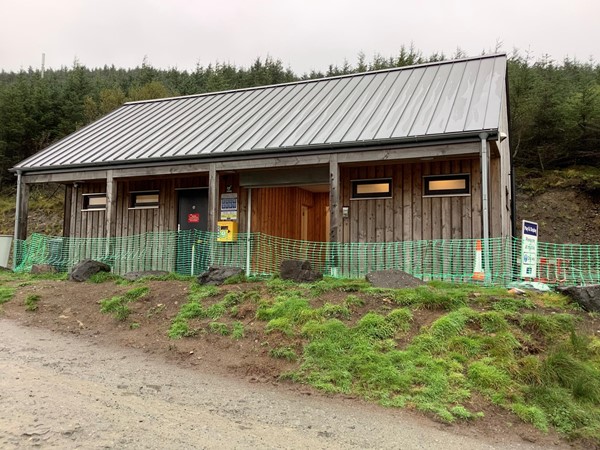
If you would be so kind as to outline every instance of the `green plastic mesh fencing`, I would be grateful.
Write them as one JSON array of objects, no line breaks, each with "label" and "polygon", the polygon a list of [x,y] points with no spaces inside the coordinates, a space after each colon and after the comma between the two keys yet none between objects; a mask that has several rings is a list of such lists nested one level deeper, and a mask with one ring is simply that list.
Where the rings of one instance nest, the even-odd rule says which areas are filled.
[{"label": "green plastic mesh fencing", "polygon": [[[274,237],[260,233],[240,233],[236,242],[217,242],[217,234],[191,230],[178,232],[148,233],[140,235],[107,239],[101,238],[76,238],[56,237],[34,234],[24,241],[17,241],[15,248],[16,271],[30,271],[33,264],[50,264],[59,271],[66,271],[76,263],[84,259],[92,259],[108,263],[114,272],[120,274],[135,271],[160,270],[190,275],[200,274],[211,265],[233,266],[243,268],[251,275],[271,275],[277,273],[282,261],[288,259],[309,260],[313,268],[328,276],[353,278],[364,277],[368,272],[387,269],[398,269],[425,280],[441,280],[455,282],[473,281],[477,250],[477,240],[431,240],[382,243],[341,243],[311,242]],[[538,281],[550,284],[575,285],[600,283],[600,245],[554,244],[538,243]],[[520,239],[491,238],[482,242],[481,260],[486,283],[504,285],[519,279]]]}]

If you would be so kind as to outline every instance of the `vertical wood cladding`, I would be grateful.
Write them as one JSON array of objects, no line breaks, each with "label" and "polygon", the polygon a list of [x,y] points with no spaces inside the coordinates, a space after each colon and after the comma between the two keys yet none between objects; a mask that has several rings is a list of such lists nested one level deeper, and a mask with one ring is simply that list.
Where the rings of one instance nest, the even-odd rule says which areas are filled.
[{"label": "vertical wood cladding", "polygon": [[[466,239],[482,237],[480,159],[469,159],[363,166],[340,166],[340,200],[343,206],[349,208],[349,215],[340,222],[338,229],[341,242],[385,242],[438,239]],[[117,180],[116,237],[153,232],[173,231],[177,229],[177,189],[207,187],[208,179],[206,173],[191,177]],[[329,239],[328,220],[329,192],[314,192],[298,187],[252,188],[252,231],[290,239],[302,239],[302,209],[309,215],[304,221],[306,240],[323,242]],[[105,210],[82,211],[84,194],[107,192],[105,182],[90,182],[66,188],[65,234],[74,237],[105,237]],[[423,175],[430,175],[467,173],[471,175],[471,194],[467,196],[423,197]],[[351,179],[392,178],[392,198],[351,200]],[[492,158],[490,171],[491,233],[493,237],[500,236],[503,226],[500,217],[503,197],[498,185],[500,180],[500,163]],[[247,204],[247,189],[239,188],[239,177],[235,174],[219,174],[219,193],[224,193],[229,188],[238,194],[238,219],[240,232],[246,232]],[[158,189],[160,195],[158,208],[142,209],[129,209],[130,192]]]},{"label": "vertical wood cladding", "polygon": [[[177,189],[181,189],[207,186],[207,176],[200,175],[195,177],[156,179],[117,180],[116,232],[116,236],[124,236],[142,234],[148,232],[155,232],[172,231],[177,229]],[[106,193],[106,184],[102,182],[87,182],[66,190],[71,196],[65,211],[65,234],[74,237],[106,237],[105,210],[97,210],[83,211],[83,194]],[[129,209],[131,191],[159,190],[159,208],[139,209]]]},{"label": "vertical wood cladding", "polygon": [[290,239],[302,239],[302,210],[304,206],[308,213],[306,239],[310,241],[326,241],[328,236],[327,223],[327,208],[329,204],[329,193],[314,193],[298,187],[280,187],[276,188],[252,188],[252,231]]},{"label": "vertical wood cladding", "polygon": [[[451,161],[438,161],[367,167],[341,167],[342,184],[341,199],[344,206],[349,208],[349,215],[339,227],[343,242],[385,242],[436,239],[465,239],[481,237],[482,232],[481,215],[481,186],[480,163],[477,158]],[[466,173],[471,174],[471,192],[470,196],[423,197],[423,176],[438,174],[457,174]],[[392,198],[351,200],[351,179],[391,178],[393,182]],[[500,228],[496,222],[492,228],[492,236],[500,236]],[[491,195],[496,200],[497,194]]]}]

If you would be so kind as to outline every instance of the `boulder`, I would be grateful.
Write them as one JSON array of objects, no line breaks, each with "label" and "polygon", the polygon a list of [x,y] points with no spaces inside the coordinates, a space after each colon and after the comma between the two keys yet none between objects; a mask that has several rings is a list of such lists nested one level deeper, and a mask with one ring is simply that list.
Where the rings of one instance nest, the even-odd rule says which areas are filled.
[{"label": "boulder", "polygon": [[165,271],[154,270],[150,270],[148,271],[139,271],[129,272],[123,275],[123,278],[130,281],[134,281],[140,278],[146,277],[149,276],[153,276],[157,277],[164,276],[169,274],[169,272]]},{"label": "boulder", "polygon": [[240,268],[235,267],[215,266],[210,266],[207,271],[198,276],[197,280],[199,284],[214,285],[221,285],[227,279],[231,277],[240,275],[244,274],[244,270]]},{"label": "boulder", "polygon": [[89,259],[87,259],[79,262],[72,267],[69,272],[69,281],[75,281],[80,282],[85,281],[95,274],[102,271],[106,272],[110,272],[111,270],[110,266],[101,262]]},{"label": "boulder", "polygon": [[34,264],[31,269],[30,273],[35,275],[46,274],[51,274],[56,273],[58,272],[55,267],[49,264]]},{"label": "boulder", "polygon": [[280,275],[283,280],[291,280],[300,283],[314,282],[323,279],[323,274],[312,269],[310,262],[305,260],[285,260],[281,262],[280,271]]},{"label": "boulder", "polygon": [[395,269],[390,269],[388,270],[374,271],[367,274],[366,277],[367,281],[374,287],[395,289],[416,287],[425,284],[423,281],[403,271]]},{"label": "boulder", "polygon": [[570,297],[573,301],[581,306],[585,311],[592,312],[600,312],[600,284],[595,285],[568,287],[559,289],[560,292]]}]

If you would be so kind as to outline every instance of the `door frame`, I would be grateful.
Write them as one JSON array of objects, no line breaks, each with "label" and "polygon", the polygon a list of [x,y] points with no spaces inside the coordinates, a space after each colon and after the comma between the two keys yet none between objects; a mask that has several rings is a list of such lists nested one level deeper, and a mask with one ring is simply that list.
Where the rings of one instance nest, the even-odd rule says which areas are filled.
[{"label": "door frame", "polygon": [[[176,272],[183,273],[179,264],[179,252],[188,245],[191,245],[191,257],[189,274],[194,276],[198,266],[204,268],[200,261],[195,261],[200,258],[200,251],[201,247],[196,251],[197,246],[195,242],[185,244],[180,234],[181,230],[180,216],[181,210],[180,206],[181,200],[180,192],[193,191],[206,191],[207,208],[206,213],[208,217],[208,193],[209,187],[205,186],[200,187],[180,188],[175,188],[177,203],[176,217],[177,231],[177,244],[176,249],[177,253],[176,258]],[[208,231],[208,223],[205,231]],[[185,273],[188,273],[186,269]]]},{"label": "door frame", "polygon": [[[179,232],[180,230],[180,225],[179,221],[180,217],[180,198],[179,193],[180,191],[201,190],[207,190],[208,192],[209,187],[207,186],[199,186],[201,187],[196,187],[176,188],[174,189],[176,194],[177,203],[176,218],[177,231]],[[208,213],[208,204],[207,206],[207,215]],[[209,228],[209,224],[207,224],[207,228]]]}]

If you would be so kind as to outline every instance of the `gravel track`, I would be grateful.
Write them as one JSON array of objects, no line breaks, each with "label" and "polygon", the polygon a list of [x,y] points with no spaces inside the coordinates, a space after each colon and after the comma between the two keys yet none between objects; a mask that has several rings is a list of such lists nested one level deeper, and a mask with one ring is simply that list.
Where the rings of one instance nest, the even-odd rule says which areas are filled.
[{"label": "gravel track", "polygon": [[[493,439],[466,435],[458,435],[442,425],[396,410],[387,410],[360,402],[293,391],[269,385],[261,385],[178,367],[139,351],[106,345],[89,338],[74,337],[22,325],[0,318],[0,449],[30,447],[53,448],[131,448],[135,449],[248,448],[333,448],[472,449],[525,449],[548,448],[523,441],[517,436],[498,436]],[[558,444],[555,448],[569,448]]]}]

